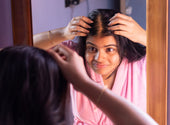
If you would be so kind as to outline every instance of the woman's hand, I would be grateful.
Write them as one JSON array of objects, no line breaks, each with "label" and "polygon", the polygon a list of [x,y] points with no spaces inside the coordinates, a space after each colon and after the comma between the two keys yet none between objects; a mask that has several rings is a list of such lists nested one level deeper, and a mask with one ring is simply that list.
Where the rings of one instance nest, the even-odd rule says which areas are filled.
[{"label": "woman's hand", "polygon": [[52,49],[48,51],[56,60],[58,64],[61,69],[63,74],[68,81],[72,83],[74,87],[77,91],[81,85],[81,83],[86,83],[86,81],[90,80],[89,76],[88,76],[86,71],[85,68],[83,58],[79,56],[76,52],[67,47],[63,45],[59,45],[61,46],[57,46],[53,51]]},{"label": "woman's hand", "polygon": [[67,39],[71,40],[74,39],[75,36],[85,36],[89,33],[88,29],[91,28],[89,24],[94,22],[88,18],[84,16],[77,16],[79,17],[74,17],[65,28],[64,31],[64,35]]},{"label": "woman's hand", "polygon": [[132,18],[123,14],[118,13],[110,19],[109,28],[107,29],[114,31],[114,34],[120,35],[125,37],[129,39],[134,42],[139,43],[145,46],[146,46],[146,31]]}]

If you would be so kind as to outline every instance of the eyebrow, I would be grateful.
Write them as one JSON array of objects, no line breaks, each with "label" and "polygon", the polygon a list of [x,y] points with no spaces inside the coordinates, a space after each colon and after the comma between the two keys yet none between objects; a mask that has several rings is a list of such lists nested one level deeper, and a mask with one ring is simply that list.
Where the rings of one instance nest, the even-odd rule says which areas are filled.
[{"label": "eyebrow", "polygon": [[112,46],[116,47],[118,46],[114,44],[110,44],[103,47],[107,47]]},{"label": "eyebrow", "polygon": [[86,42],[86,44],[90,44],[94,46],[96,46],[96,45],[90,42]]},{"label": "eyebrow", "polygon": [[[110,44],[103,47],[107,47],[112,46],[116,47],[118,46],[114,44]],[[88,44],[90,44],[96,47],[98,47],[96,45],[90,42],[85,43]]]}]

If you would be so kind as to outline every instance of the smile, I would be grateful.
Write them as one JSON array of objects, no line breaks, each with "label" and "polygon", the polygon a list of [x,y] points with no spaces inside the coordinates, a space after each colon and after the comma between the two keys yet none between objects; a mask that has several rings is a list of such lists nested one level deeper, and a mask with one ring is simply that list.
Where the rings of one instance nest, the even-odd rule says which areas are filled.
[{"label": "smile", "polygon": [[99,69],[106,68],[108,66],[104,64],[100,64],[96,63],[97,64],[93,64],[93,66],[95,69]]}]

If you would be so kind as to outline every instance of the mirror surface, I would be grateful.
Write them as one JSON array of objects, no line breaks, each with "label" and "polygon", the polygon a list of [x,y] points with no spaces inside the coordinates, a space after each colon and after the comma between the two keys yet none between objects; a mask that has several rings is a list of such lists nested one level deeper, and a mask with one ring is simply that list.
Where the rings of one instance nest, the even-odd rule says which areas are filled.
[{"label": "mirror surface", "polygon": [[[63,0],[57,1],[50,0],[42,1],[38,0],[36,1],[32,1],[32,9],[33,29],[33,34],[35,34],[43,32],[62,27],[66,26],[70,20],[74,17],[79,16],[87,16],[88,12],[89,12],[94,9],[100,8],[111,9],[120,9],[120,3],[117,3],[117,1],[109,0],[106,1],[102,0],[92,0],[94,1],[86,0],[81,0],[79,4],[77,5],[73,5],[69,7],[65,8],[65,4]],[[127,0],[125,2],[125,13],[133,18],[137,22],[145,29],[146,29],[146,1],[136,0],[137,1]]]}]

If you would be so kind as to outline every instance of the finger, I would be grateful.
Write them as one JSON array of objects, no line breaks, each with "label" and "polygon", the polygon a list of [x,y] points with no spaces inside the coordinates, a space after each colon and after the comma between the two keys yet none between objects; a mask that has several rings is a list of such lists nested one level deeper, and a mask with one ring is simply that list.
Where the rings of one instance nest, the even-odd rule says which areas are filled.
[{"label": "finger", "polygon": [[126,37],[126,38],[130,38],[127,36],[129,36],[128,32],[124,31],[114,31],[114,34]]},{"label": "finger", "polygon": [[59,50],[62,54],[68,58],[74,53],[74,51],[68,47],[62,44],[59,45]]},{"label": "finger", "polygon": [[121,18],[126,20],[130,20],[128,21],[133,20],[130,16],[125,15],[125,14],[118,13],[114,15],[110,20],[110,21],[116,19],[117,18]]},{"label": "finger", "polygon": [[109,29],[107,30],[118,31],[127,31],[127,26],[125,25],[115,25],[107,28]]},{"label": "finger", "polygon": [[66,46],[61,44],[59,50],[60,51],[62,51],[62,53],[66,58],[67,61],[71,60],[73,56],[74,57],[78,55],[75,51],[74,51]]},{"label": "finger", "polygon": [[65,49],[64,51],[61,46],[64,46],[61,44],[59,45],[58,45],[51,50],[55,51],[62,59],[66,60],[67,59],[69,55],[67,51],[66,53]]},{"label": "finger", "polygon": [[89,33],[89,30],[86,29],[80,26],[71,26],[70,29],[71,32],[78,32]]},{"label": "finger", "polygon": [[65,60],[59,55],[60,54],[51,49],[50,49],[46,51],[48,52],[48,53],[54,57],[54,58],[57,62],[59,66],[63,66],[61,65],[65,64]]},{"label": "finger", "polygon": [[83,16],[80,18],[85,22],[89,24],[93,23],[93,21],[87,17]]},{"label": "finger", "polygon": [[108,26],[112,26],[118,24],[128,25],[129,23],[130,22],[124,19],[118,18],[117,19],[111,20],[108,25]]},{"label": "finger", "polygon": [[77,36],[87,36],[87,34],[82,32],[72,32],[72,35]]},{"label": "finger", "polygon": [[57,45],[51,49],[48,50],[53,50],[57,52],[59,47],[59,45]]},{"label": "finger", "polygon": [[79,24],[80,26],[88,29],[89,28],[91,28],[91,26],[87,24],[87,23],[82,20],[80,20]]},{"label": "finger", "polygon": [[91,26],[87,24],[90,24],[94,22],[88,18],[84,16],[80,16],[78,17],[74,17],[71,22],[72,25],[79,25],[85,28],[91,28]]},{"label": "finger", "polygon": [[91,26],[87,24],[87,23],[80,19],[78,20],[76,20],[72,21],[71,25],[76,25],[89,29],[87,28],[91,28]]},{"label": "finger", "polygon": [[59,51],[60,45],[58,45],[53,48],[51,49],[53,50],[59,54],[61,56],[63,56],[63,54]]}]

